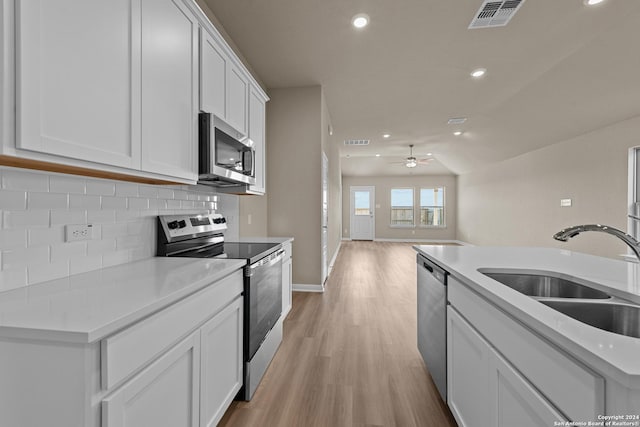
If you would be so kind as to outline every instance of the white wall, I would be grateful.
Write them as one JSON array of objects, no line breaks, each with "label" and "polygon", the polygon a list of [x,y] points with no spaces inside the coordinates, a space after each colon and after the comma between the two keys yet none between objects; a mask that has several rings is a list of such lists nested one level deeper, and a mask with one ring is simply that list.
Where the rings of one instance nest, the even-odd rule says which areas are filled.
[{"label": "white wall", "polygon": [[[604,256],[613,257],[626,252],[626,246],[614,237],[599,233],[584,233],[564,243],[554,241],[551,236],[562,228],[572,225],[588,223],[601,223],[625,230],[627,225],[627,165],[629,148],[640,144],[640,117],[635,117],[557,144],[491,165],[479,171],[458,176],[458,239],[481,245],[505,245],[557,247]],[[560,207],[560,198],[572,198],[573,206],[566,208]]]},{"label": "white wall", "polygon": [[[230,237],[238,234],[238,209],[237,196],[217,195],[209,187],[181,186],[157,186],[1,167],[0,172],[0,291],[28,285],[155,256],[156,250],[156,215],[184,212],[218,212],[228,215]],[[93,224],[94,240],[68,243],[64,241],[64,224]]]},{"label": "white wall", "polygon": [[[383,239],[426,240],[430,239],[439,240],[456,240],[456,206],[457,202],[456,189],[456,175],[424,175],[422,176],[395,176],[357,177],[343,176],[342,181],[342,204],[343,238],[350,238],[350,186],[375,186],[375,239]],[[390,227],[391,215],[391,206],[390,193],[392,188],[416,188],[414,203],[419,204],[418,193],[420,187],[431,188],[441,186],[445,188],[445,216],[446,228],[427,228],[417,226],[413,228]]]}]

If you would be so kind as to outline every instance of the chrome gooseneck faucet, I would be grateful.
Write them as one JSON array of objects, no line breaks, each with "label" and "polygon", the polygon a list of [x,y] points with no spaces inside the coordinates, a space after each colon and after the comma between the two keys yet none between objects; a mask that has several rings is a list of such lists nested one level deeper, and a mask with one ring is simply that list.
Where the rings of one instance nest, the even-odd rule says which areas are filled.
[{"label": "chrome gooseneck faucet", "polygon": [[617,237],[626,243],[633,251],[638,259],[640,260],[640,242],[633,237],[618,229],[609,226],[597,224],[587,224],[585,225],[579,225],[570,227],[559,231],[552,237],[556,240],[565,242],[574,237],[582,232],[590,231],[603,232]]}]

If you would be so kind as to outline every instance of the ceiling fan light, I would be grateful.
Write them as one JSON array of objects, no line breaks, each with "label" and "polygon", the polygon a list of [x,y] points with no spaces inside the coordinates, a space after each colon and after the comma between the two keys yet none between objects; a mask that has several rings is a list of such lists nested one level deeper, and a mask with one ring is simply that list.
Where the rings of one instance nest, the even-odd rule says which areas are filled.
[{"label": "ceiling fan light", "polygon": [[411,159],[406,161],[406,167],[411,168],[413,168],[417,166],[417,161],[415,159]]}]

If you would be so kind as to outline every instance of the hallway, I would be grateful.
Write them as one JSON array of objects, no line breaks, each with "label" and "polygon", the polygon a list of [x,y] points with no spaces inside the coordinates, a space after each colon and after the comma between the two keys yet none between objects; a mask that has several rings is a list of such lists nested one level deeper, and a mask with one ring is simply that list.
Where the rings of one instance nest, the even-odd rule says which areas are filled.
[{"label": "hallway", "polygon": [[380,242],[344,241],[324,294],[294,292],[293,307],[284,324],[284,340],[251,402],[234,402],[219,425],[224,426],[423,426],[456,426],[455,422],[439,396],[425,368],[416,346],[416,280],[415,254],[410,244]]}]

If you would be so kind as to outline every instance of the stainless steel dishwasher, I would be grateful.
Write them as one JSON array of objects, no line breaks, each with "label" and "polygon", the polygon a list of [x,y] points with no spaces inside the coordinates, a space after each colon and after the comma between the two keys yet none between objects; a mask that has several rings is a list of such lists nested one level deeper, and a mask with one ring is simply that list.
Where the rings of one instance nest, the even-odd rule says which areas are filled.
[{"label": "stainless steel dishwasher", "polygon": [[417,258],[417,312],[418,348],[437,388],[443,400],[447,402],[447,357],[446,346],[447,342],[446,323],[447,283],[447,272],[418,253]]}]

